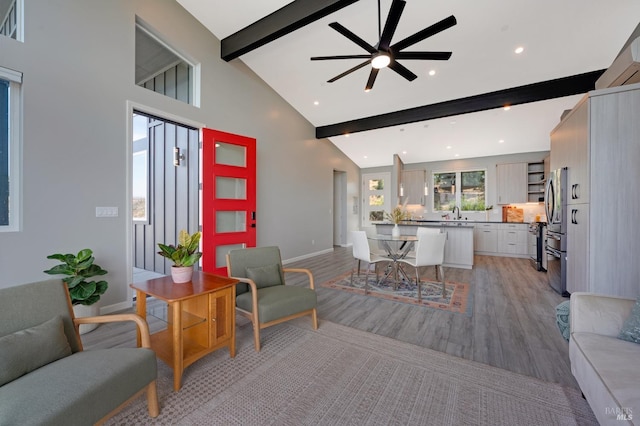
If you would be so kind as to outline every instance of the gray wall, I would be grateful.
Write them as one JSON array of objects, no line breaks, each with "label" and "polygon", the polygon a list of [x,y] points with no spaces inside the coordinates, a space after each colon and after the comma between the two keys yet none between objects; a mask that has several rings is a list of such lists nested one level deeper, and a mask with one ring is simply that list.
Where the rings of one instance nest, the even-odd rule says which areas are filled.
[{"label": "gray wall", "polygon": [[[347,200],[358,195],[360,169],[327,140],[315,140],[313,127],[239,61],[227,63],[219,59],[220,42],[173,0],[27,0],[25,4],[25,43],[0,37],[0,65],[23,72],[24,135],[23,140],[23,219],[21,232],[0,233],[0,288],[47,278],[41,271],[53,265],[45,256],[55,252],[74,252],[86,247],[94,249],[98,263],[110,272],[106,277],[111,286],[100,303],[104,312],[128,302],[130,271],[130,207],[127,178],[130,156],[128,101],[150,112],[161,112],[215,129],[256,137],[258,146],[258,245],[280,245],[284,260],[332,249],[332,194],[334,169],[348,172]],[[136,14],[160,32],[175,47],[201,66],[201,107],[197,108],[138,87],[134,82],[134,39]],[[116,206],[119,210],[118,218],[95,218],[95,206]],[[357,221],[349,214],[349,230],[357,228]]]}]

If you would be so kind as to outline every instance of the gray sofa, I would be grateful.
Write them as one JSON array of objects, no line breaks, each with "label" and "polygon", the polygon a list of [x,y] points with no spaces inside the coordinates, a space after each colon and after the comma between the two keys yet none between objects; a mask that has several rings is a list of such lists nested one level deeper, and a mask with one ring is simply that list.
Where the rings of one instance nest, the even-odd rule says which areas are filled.
[{"label": "gray sofa", "polygon": [[569,352],[572,372],[600,424],[609,425],[640,424],[637,419],[640,418],[640,344],[617,339],[624,322],[631,312],[636,300],[588,293],[574,292],[570,299],[570,331]]},{"label": "gray sofa", "polygon": [[[49,280],[40,282],[0,289],[0,425],[90,425],[105,420],[132,399],[146,391],[149,413],[153,418],[159,413],[155,381],[157,364],[155,354],[149,347],[149,334],[146,322],[135,314],[108,315],[96,317],[74,319],[66,286],[61,280]],[[143,348],[123,348],[83,351],[78,331],[79,323],[134,321],[139,327]]]}]

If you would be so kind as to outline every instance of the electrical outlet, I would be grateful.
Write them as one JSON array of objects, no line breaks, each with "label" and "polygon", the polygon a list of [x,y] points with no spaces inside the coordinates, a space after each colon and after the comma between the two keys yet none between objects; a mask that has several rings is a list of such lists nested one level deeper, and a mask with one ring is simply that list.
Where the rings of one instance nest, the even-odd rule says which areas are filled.
[{"label": "electrical outlet", "polygon": [[118,217],[118,207],[96,207],[96,217]]}]

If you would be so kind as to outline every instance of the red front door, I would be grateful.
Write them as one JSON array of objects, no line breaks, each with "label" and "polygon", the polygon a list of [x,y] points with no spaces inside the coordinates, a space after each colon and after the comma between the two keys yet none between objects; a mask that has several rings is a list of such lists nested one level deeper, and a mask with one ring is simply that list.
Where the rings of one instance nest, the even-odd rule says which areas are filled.
[{"label": "red front door", "polygon": [[226,253],[233,248],[256,247],[256,139],[204,128],[203,132],[202,197],[202,244],[203,250],[202,265],[203,271],[226,275]]}]

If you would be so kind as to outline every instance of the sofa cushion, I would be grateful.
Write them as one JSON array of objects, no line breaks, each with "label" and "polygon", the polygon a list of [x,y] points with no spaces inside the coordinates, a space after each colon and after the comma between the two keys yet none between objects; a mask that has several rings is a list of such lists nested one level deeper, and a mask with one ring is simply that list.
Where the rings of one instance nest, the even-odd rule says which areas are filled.
[{"label": "sofa cushion", "polygon": [[570,353],[571,369],[596,416],[601,423],[607,424],[616,420],[616,409],[626,409],[640,407],[640,393],[638,393],[638,383],[640,383],[640,369],[636,366],[640,357],[640,346],[634,343],[628,342],[609,336],[583,332],[571,334]]},{"label": "sofa cushion", "polygon": [[61,358],[69,356],[72,352],[64,330],[62,317],[58,315],[39,325],[0,337],[0,386],[12,381],[30,372]]},{"label": "sofa cushion", "polygon": [[279,264],[273,264],[257,267],[250,267],[246,268],[247,277],[255,282],[258,289],[279,285],[283,285],[282,278],[281,269]]},{"label": "sofa cushion", "polygon": [[[260,323],[266,323],[287,316],[311,309],[315,308],[317,303],[317,297],[315,291],[308,288],[286,285],[265,288],[258,290],[258,313]],[[236,303],[237,307],[246,311],[252,312],[251,292],[236,296]]]},{"label": "sofa cushion", "polygon": [[636,343],[640,343],[640,296],[636,301],[636,302],[629,317],[626,320],[623,325],[618,338],[624,340]]},{"label": "sofa cushion", "polygon": [[88,425],[96,423],[156,378],[157,363],[155,354],[151,349],[131,348],[115,348],[111,349],[82,351],[49,364],[0,387],[0,425]]}]

